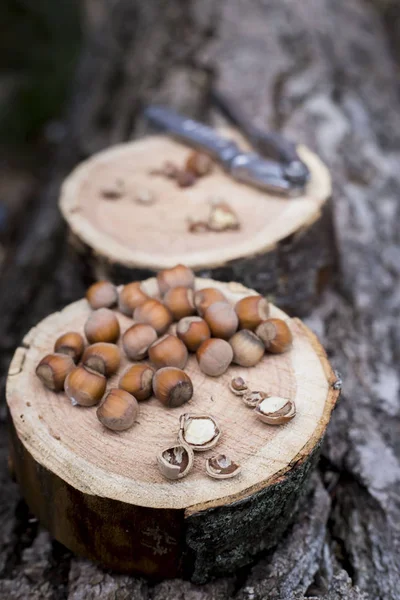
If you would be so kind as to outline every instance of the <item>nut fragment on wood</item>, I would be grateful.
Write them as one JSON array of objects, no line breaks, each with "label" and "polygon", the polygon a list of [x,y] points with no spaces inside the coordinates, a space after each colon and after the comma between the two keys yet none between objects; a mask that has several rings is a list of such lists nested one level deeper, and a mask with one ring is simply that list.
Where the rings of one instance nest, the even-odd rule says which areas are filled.
[{"label": "nut fragment on wood", "polygon": [[177,182],[179,186],[183,188],[193,186],[196,181],[196,177],[194,173],[190,171],[183,170],[179,170],[176,177]]},{"label": "nut fragment on wood", "polygon": [[156,200],[155,194],[150,191],[150,190],[143,188],[135,191],[133,198],[136,204],[145,205],[149,206],[154,204]]},{"label": "nut fragment on wood", "polygon": [[101,196],[106,199],[111,200],[116,200],[124,196],[126,191],[124,181],[121,179],[116,179],[115,181],[108,184],[102,187],[100,191]]},{"label": "nut fragment on wood", "polygon": [[165,161],[162,167],[150,170],[150,175],[161,176],[167,177],[167,178],[171,179],[175,179],[177,176],[179,170],[177,166],[173,163],[170,161]]},{"label": "nut fragment on wood", "polygon": [[208,458],[206,461],[206,473],[211,477],[217,479],[224,479],[231,478],[238,475],[240,473],[241,469],[240,465],[231,460],[229,457],[223,454],[221,454]]},{"label": "nut fragment on wood", "polygon": [[218,442],[221,435],[221,431],[217,423],[213,417],[204,414],[198,415],[186,414],[180,416],[180,427],[178,436],[181,443],[189,446],[195,451],[205,451],[214,447]]},{"label": "nut fragment on wood", "polygon": [[190,471],[193,465],[193,450],[188,446],[183,444],[181,445],[176,445],[165,449],[160,452],[157,457],[157,461],[159,469],[163,476],[171,480],[177,480],[186,476]]},{"label": "nut fragment on wood", "polygon": [[262,391],[249,391],[244,394],[242,398],[244,403],[248,406],[252,408],[254,408],[262,401],[269,396],[268,395],[268,394]]},{"label": "nut fragment on wood", "polygon": [[223,201],[219,201],[212,204],[208,221],[208,226],[211,231],[215,231],[217,232],[231,230],[238,230],[240,227],[240,223],[237,215],[227,202]]},{"label": "nut fragment on wood", "polygon": [[284,424],[291,420],[296,415],[296,408],[294,402],[289,399],[276,396],[269,396],[258,403],[255,409],[256,416],[262,421],[270,425],[279,425]]},{"label": "nut fragment on wood", "polygon": [[241,396],[245,395],[249,390],[248,386],[245,380],[241,377],[236,377],[232,379],[229,385],[229,387],[230,391],[236,395]]}]

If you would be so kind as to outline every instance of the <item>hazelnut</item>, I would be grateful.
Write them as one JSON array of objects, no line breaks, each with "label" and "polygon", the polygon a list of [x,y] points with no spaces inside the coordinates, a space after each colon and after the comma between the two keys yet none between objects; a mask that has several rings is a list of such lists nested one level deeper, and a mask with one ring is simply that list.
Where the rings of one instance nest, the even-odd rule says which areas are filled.
[{"label": "hazelnut", "polygon": [[180,416],[180,427],[178,435],[178,438],[180,442],[189,446],[195,451],[205,451],[214,447],[219,441],[221,434],[220,428],[214,418],[205,414],[195,415],[186,413]]},{"label": "hazelnut", "polygon": [[294,402],[289,399],[276,396],[270,396],[261,400],[256,406],[254,410],[255,414],[261,421],[270,425],[280,425],[288,422],[295,416],[296,410]]},{"label": "hazelnut", "polygon": [[193,451],[189,446],[181,444],[166,448],[157,455],[157,460],[159,469],[163,476],[171,480],[175,480],[180,479],[187,475],[190,471],[192,469],[194,457]]},{"label": "hazelnut", "polygon": [[280,319],[274,318],[269,318],[258,326],[256,332],[263,342],[267,351],[271,353],[282,353],[288,350],[292,346],[293,336],[286,322]]},{"label": "hazelnut", "polygon": [[196,151],[192,151],[189,155],[186,161],[185,168],[186,171],[192,172],[195,176],[200,177],[210,173],[212,171],[213,163],[212,159],[206,154]]},{"label": "hazelnut", "polygon": [[172,268],[160,271],[157,275],[157,280],[161,296],[164,295],[169,289],[177,287],[185,287],[194,288],[195,278],[193,271],[184,265],[180,264]]},{"label": "hazelnut", "polygon": [[206,473],[211,477],[217,479],[226,479],[231,478],[238,475],[241,471],[241,467],[227,456],[223,454],[221,454],[208,458],[206,461]]},{"label": "hazelnut", "polygon": [[270,397],[269,396],[268,394],[262,391],[248,391],[243,395],[242,399],[245,404],[251,408],[255,408],[260,402],[266,398]]},{"label": "hazelnut", "polygon": [[229,388],[231,392],[238,396],[242,396],[248,392],[249,390],[248,386],[246,382],[241,376],[233,378],[232,379],[229,385]]},{"label": "hazelnut", "polygon": [[150,325],[143,323],[137,323],[132,326],[123,334],[122,341],[123,348],[127,356],[131,360],[141,360],[147,355],[149,346],[157,340],[157,334],[154,328]]},{"label": "hazelnut", "polygon": [[125,285],[119,293],[118,302],[118,308],[122,313],[131,317],[135,309],[149,299],[149,297],[146,293],[142,291],[141,286],[141,282],[136,281]]},{"label": "hazelnut", "polygon": [[84,348],[84,339],[79,333],[75,332],[67,332],[59,337],[55,342],[54,351],[57,353],[66,354],[72,358],[75,363],[79,361],[82,355]]},{"label": "hazelnut", "polygon": [[90,315],[85,324],[84,331],[89,343],[106,342],[113,343],[118,340],[120,333],[120,328],[118,320],[113,311],[106,308],[101,308],[96,310]]},{"label": "hazelnut", "polygon": [[251,367],[256,365],[263,357],[265,350],[264,345],[260,338],[253,332],[247,329],[242,329],[233,335],[229,342],[233,350],[233,362],[244,367]]},{"label": "hazelnut", "polygon": [[153,388],[154,394],[158,400],[168,408],[178,407],[190,400],[193,394],[193,385],[189,376],[183,370],[173,367],[165,367],[156,372],[153,379]]},{"label": "hazelnut", "polygon": [[159,301],[155,299],[150,299],[145,302],[136,308],[134,312],[134,320],[143,323],[150,325],[154,328],[157,334],[164,334],[172,322],[172,316],[169,310]]},{"label": "hazelnut", "polygon": [[89,287],[86,293],[86,298],[90,305],[92,309],[108,308],[112,307],[117,304],[118,298],[118,293],[116,288],[111,282],[107,281],[100,281],[95,283]]},{"label": "hazelnut", "polygon": [[191,288],[183,287],[176,287],[167,291],[163,299],[165,305],[170,311],[174,319],[177,320],[195,314],[194,297],[194,293]]},{"label": "hazelnut", "polygon": [[138,414],[139,408],[136,398],[126,391],[121,389],[112,389],[107,395],[102,403],[97,409],[96,413],[98,418],[102,425],[114,431],[123,431],[128,429],[133,425]]},{"label": "hazelnut", "polygon": [[133,395],[139,402],[147,399],[152,395],[152,384],[154,373],[154,369],[145,364],[138,364],[129,367],[121,377],[119,381],[119,387]]},{"label": "hazelnut", "polygon": [[194,303],[198,313],[200,316],[204,316],[207,309],[211,304],[218,302],[228,302],[226,298],[223,293],[219,290],[215,288],[205,288],[195,292],[194,299]]},{"label": "hazelnut", "polygon": [[180,320],[177,326],[176,332],[179,339],[183,341],[189,351],[195,352],[203,342],[211,337],[211,333],[208,325],[201,317],[192,316],[186,317]]},{"label": "hazelnut", "polygon": [[224,339],[229,339],[236,331],[238,327],[238,318],[234,309],[231,305],[225,302],[216,302],[208,307],[205,313],[204,318],[209,326],[213,336]]},{"label": "hazelnut", "polygon": [[66,354],[56,353],[46,355],[39,363],[36,369],[36,374],[43,384],[52,391],[58,392],[63,389],[65,380],[68,374],[75,366],[72,358]]},{"label": "hazelnut", "polygon": [[106,390],[106,380],[105,376],[83,366],[77,366],[68,375],[65,381],[64,388],[67,395],[73,405],[90,406],[98,404]]},{"label": "hazelnut", "polygon": [[242,299],[236,303],[235,308],[236,313],[239,319],[239,329],[246,329],[255,330],[257,326],[269,316],[269,305],[267,300],[263,297],[259,295],[255,295],[253,296],[249,296]]},{"label": "hazelnut", "polygon": [[223,374],[228,368],[232,361],[233,355],[233,349],[227,341],[217,338],[212,338],[203,342],[196,352],[197,361],[202,372],[210,376],[218,376]]},{"label": "hazelnut", "polygon": [[185,367],[188,357],[188,352],[186,347],[182,341],[173,335],[166,334],[151,345],[149,349],[149,357],[152,363],[157,369],[170,366],[182,369]]},{"label": "hazelnut", "polygon": [[103,342],[98,342],[85,349],[82,360],[83,365],[99,373],[108,377],[116,373],[120,365],[121,355],[119,348],[115,344]]}]

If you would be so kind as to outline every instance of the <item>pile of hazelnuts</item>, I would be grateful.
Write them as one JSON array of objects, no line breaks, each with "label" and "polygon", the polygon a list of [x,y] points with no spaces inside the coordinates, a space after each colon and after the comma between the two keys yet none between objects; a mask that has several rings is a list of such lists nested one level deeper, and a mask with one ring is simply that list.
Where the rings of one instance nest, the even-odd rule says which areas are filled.
[{"label": "pile of hazelnuts", "polygon": [[[200,370],[208,376],[217,377],[223,374],[232,362],[244,367],[252,367],[261,360],[265,352],[282,353],[289,349],[292,343],[292,332],[283,320],[269,317],[269,302],[260,295],[246,296],[233,306],[219,289],[210,287],[195,291],[195,276],[191,269],[181,264],[157,273],[159,298],[150,297],[141,289],[141,282],[133,282],[126,285],[119,291],[112,283],[105,281],[96,282],[87,290],[86,299],[93,310],[83,327],[88,344],[85,348],[85,339],[78,332],[67,332],[56,340],[53,353],[44,357],[37,366],[36,373],[44,385],[56,392],[64,391],[74,405],[97,406],[97,417],[104,426],[116,431],[122,431],[132,426],[138,414],[138,403],[147,399],[153,394],[165,407],[177,407],[190,400],[193,394],[193,384],[188,374],[184,372],[189,352],[195,353]],[[122,348],[128,359],[136,362],[147,358],[149,363],[139,362],[127,368],[119,379],[118,387],[110,390],[104,398],[108,378],[118,372],[121,360],[121,352],[117,344],[120,337],[120,327],[113,307],[135,320],[122,336]],[[175,320],[175,333],[167,333]]]}]

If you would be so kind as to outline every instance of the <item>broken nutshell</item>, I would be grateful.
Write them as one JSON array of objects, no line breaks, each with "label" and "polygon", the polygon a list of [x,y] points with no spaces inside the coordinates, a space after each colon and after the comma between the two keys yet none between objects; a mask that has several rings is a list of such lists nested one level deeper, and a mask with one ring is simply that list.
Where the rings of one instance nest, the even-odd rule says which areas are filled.
[{"label": "broken nutshell", "polygon": [[242,396],[246,394],[249,390],[248,386],[246,382],[241,376],[233,378],[232,379],[229,385],[229,388],[231,392],[238,396]]},{"label": "broken nutshell", "polygon": [[242,398],[244,403],[248,406],[252,408],[254,408],[263,400],[268,397],[268,394],[262,391],[247,391],[243,396]]},{"label": "broken nutshell", "polygon": [[294,402],[289,399],[277,396],[269,396],[260,401],[255,408],[256,415],[261,421],[270,425],[279,425],[284,424],[291,420],[296,415],[296,408]]},{"label": "broken nutshell", "polygon": [[187,444],[195,451],[205,451],[214,447],[218,442],[221,435],[221,431],[215,419],[209,415],[201,414],[197,415],[185,413],[180,418],[180,427],[178,435],[179,441],[183,444]]},{"label": "broken nutshell", "polygon": [[194,456],[193,451],[190,447],[184,444],[181,444],[166,448],[157,455],[157,459],[158,467],[163,476],[171,480],[177,480],[186,476],[190,471],[192,469]]},{"label": "broken nutshell", "polygon": [[238,230],[240,227],[240,222],[237,215],[227,202],[219,201],[212,204],[207,224],[210,231],[219,232],[231,230]]},{"label": "broken nutshell", "polygon": [[234,477],[238,475],[241,471],[241,466],[224,454],[220,454],[209,458],[206,461],[206,473],[211,477],[217,479],[226,479]]}]

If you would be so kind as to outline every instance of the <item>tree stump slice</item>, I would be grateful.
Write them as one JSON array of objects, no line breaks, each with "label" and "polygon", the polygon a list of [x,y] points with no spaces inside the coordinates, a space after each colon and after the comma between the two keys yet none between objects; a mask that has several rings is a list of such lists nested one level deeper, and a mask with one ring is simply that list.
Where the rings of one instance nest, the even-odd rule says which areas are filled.
[{"label": "tree stump slice", "polygon": [[[12,460],[17,478],[29,507],[58,540],[72,550],[117,571],[134,572],[156,577],[184,576],[200,583],[249,563],[258,551],[274,546],[291,521],[311,470],[317,461],[319,447],[338,395],[334,385],[336,378],[317,339],[300,320],[290,318],[275,306],[271,307],[272,316],[286,319],[294,336],[293,348],[285,354],[265,356],[257,366],[249,369],[233,365],[220,378],[209,378],[199,371],[195,357],[191,355],[186,370],[194,383],[194,396],[190,402],[178,408],[167,410],[154,398],[140,404],[139,418],[131,429],[120,434],[106,430],[96,418],[96,408],[73,407],[65,394],[56,394],[44,388],[35,375],[35,368],[42,356],[51,351],[58,335],[68,330],[83,332],[84,323],[91,311],[86,300],[80,300],[51,315],[30,331],[14,355],[7,382],[7,396],[10,418]],[[217,419],[222,429],[222,439],[214,450],[195,454],[194,468],[186,478],[175,483],[163,479],[156,466],[156,452],[177,440],[179,416],[185,412],[209,414]],[[294,399],[297,409],[296,417],[287,425],[274,427],[263,424],[228,388],[231,377],[243,375],[253,389],[260,389]],[[229,455],[242,465],[242,474],[229,480],[212,480],[205,474],[205,462],[216,450]],[[253,292],[236,283],[228,284],[197,277],[197,289],[212,285],[221,289],[233,303]],[[157,290],[156,279],[143,282],[143,289],[153,296]],[[133,321],[116,311],[123,332]],[[113,387],[128,362],[125,358],[118,374],[109,380],[108,387]]]},{"label": "tree stump slice", "polygon": [[[306,314],[315,302],[319,291],[335,261],[332,223],[330,213],[331,182],[328,170],[318,157],[304,146],[299,147],[299,153],[310,169],[311,178],[303,196],[294,198],[280,197],[237,182],[215,164],[211,174],[198,179],[192,187],[180,188],[175,180],[153,173],[169,161],[182,169],[191,150],[186,146],[165,136],[151,136],[141,140],[112,147],[83,162],[66,180],[62,188],[60,207],[69,228],[72,245],[82,257],[89,279],[107,278],[119,283],[149,277],[159,270],[183,262],[200,275],[224,281],[238,281],[266,295],[288,311],[299,315]],[[189,222],[207,222],[211,200],[225,200],[237,214],[241,225],[239,230],[194,233],[189,230]],[[103,191],[121,181],[125,192],[119,198],[103,197]],[[134,200],[142,191],[151,193],[156,201],[151,205],[141,205]],[[230,131],[229,136],[240,140],[240,136]]]}]

